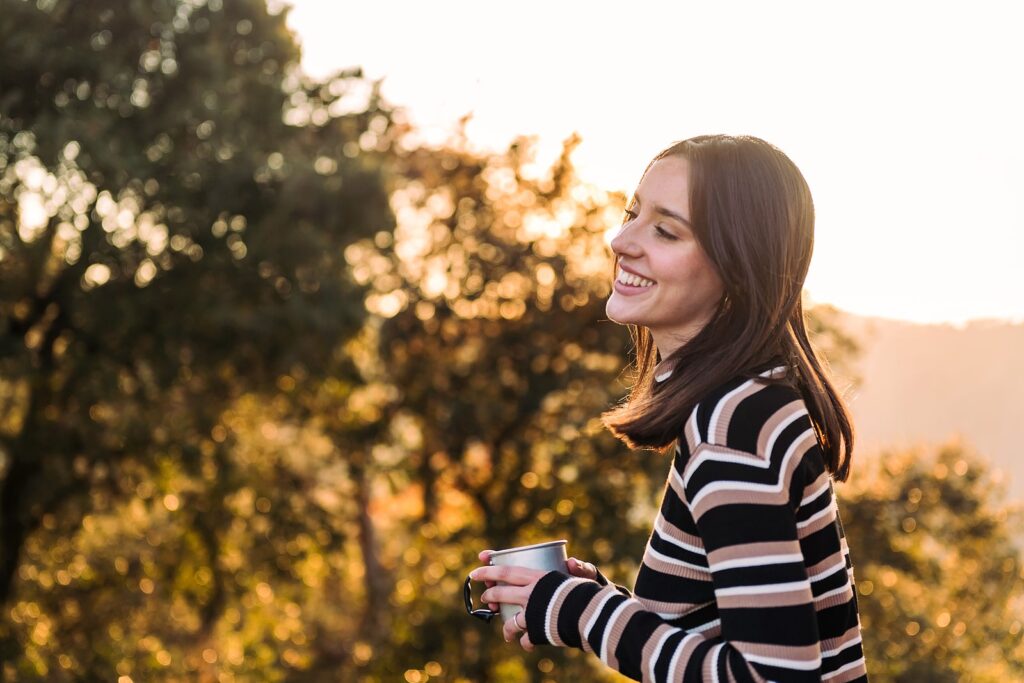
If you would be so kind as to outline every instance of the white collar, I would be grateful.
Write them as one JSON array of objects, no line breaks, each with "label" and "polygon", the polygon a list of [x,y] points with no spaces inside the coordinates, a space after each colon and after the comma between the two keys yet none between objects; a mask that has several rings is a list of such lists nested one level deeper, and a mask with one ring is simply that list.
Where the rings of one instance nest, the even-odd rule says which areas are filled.
[{"label": "white collar", "polygon": [[[674,368],[674,361],[661,360],[654,368],[654,380],[657,382],[662,382],[672,375]],[[658,371],[660,367],[661,372]]]}]

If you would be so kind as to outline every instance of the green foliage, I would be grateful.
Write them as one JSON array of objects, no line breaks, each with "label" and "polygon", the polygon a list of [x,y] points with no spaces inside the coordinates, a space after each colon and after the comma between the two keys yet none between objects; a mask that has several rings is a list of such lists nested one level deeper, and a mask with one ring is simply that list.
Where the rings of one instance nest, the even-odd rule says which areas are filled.
[{"label": "green foliage", "polygon": [[1020,508],[1004,504],[984,460],[954,441],[925,456],[920,451],[884,452],[871,461],[874,468],[856,472],[840,504],[853,557],[870,675],[883,681],[1004,681],[1024,678],[1024,649],[1021,645],[1021,629],[1024,624],[1024,574],[1019,543],[1021,528]]},{"label": "green foliage", "polygon": [[[418,147],[400,118],[354,70],[317,83],[297,71],[297,48],[279,16],[257,2],[0,0],[0,495],[0,672],[10,680],[427,681],[621,680],[582,652],[549,648],[525,654],[461,609],[461,582],[482,549],[565,537],[573,555],[596,562],[613,581],[631,584],[665,483],[669,460],[653,452],[630,452],[601,429],[597,416],[626,393],[629,335],[603,316],[612,266],[603,233],[620,220],[623,199],[578,181],[571,162],[575,136],[551,168],[538,168],[528,138],[499,153],[474,152],[461,135],[439,148]],[[984,464],[953,444],[933,460],[887,453],[878,472],[858,466],[840,504],[855,562],[870,669],[877,680],[1004,680],[1021,677],[1021,588],[1015,517],[990,495]],[[858,350],[828,308],[811,309],[809,327],[834,366],[845,367]]]},{"label": "green foliage", "polygon": [[[198,631],[209,632],[223,615],[229,574],[222,558],[235,517],[229,505],[251,475],[228,456],[233,440],[222,422],[226,411],[247,393],[268,393],[339,372],[342,345],[363,325],[362,287],[351,280],[342,256],[348,243],[392,225],[378,154],[390,145],[391,113],[355,71],[315,84],[297,71],[298,50],[280,15],[270,15],[262,2],[5,2],[0,22],[0,371],[0,606],[17,596],[17,578],[33,580],[32,564],[22,563],[25,546],[58,530],[68,543],[53,561],[65,561],[73,589],[94,597],[93,579],[116,591],[138,576],[183,587],[168,597],[198,612]],[[118,629],[77,632],[74,614],[67,625],[78,648],[39,630],[26,635],[0,619],[0,659],[26,652],[18,671],[42,673],[56,652],[74,653],[74,668],[105,679],[123,655],[120,633],[132,628],[123,618],[142,603],[110,598],[96,614]],[[77,552],[74,536],[115,511],[116,520],[131,520],[124,533],[158,525],[142,544],[123,542],[128,570],[97,577],[91,553]],[[182,515],[166,522],[143,519],[159,491],[175,492]],[[208,587],[177,575],[190,569],[189,552],[201,558]],[[84,543],[116,541],[122,533],[115,524]]]},{"label": "green foliage", "polygon": [[[403,519],[396,546],[385,544],[379,550],[401,591],[377,624],[379,634],[404,632],[412,620],[411,647],[395,642],[361,670],[386,680],[425,663],[409,657],[411,652],[426,652],[473,681],[512,673],[507,654],[494,649],[492,628],[467,622],[459,610],[460,574],[475,565],[479,550],[558,537],[571,538],[570,550],[626,573],[641,554],[654,502],[665,475],[663,459],[647,452],[631,454],[600,428],[599,414],[622,395],[621,371],[628,352],[628,333],[603,317],[611,271],[603,231],[618,218],[622,200],[578,182],[569,159],[577,139],[567,140],[562,157],[546,172],[535,171],[529,140],[518,141],[506,154],[478,155],[457,139],[442,150],[417,150],[397,158],[392,204],[401,219],[392,238],[356,243],[349,251],[356,278],[373,285],[366,304],[383,319],[378,334],[380,364],[400,395],[394,417],[402,457],[368,467],[387,477],[395,488],[414,487],[420,500]],[[553,665],[566,677],[593,677],[592,663],[560,651],[527,655],[526,670]],[[368,581],[365,592],[368,605],[387,601]],[[385,640],[370,632],[365,637],[377,653]],[[440,566],[451,570],[438,582],[433,569]]]}]

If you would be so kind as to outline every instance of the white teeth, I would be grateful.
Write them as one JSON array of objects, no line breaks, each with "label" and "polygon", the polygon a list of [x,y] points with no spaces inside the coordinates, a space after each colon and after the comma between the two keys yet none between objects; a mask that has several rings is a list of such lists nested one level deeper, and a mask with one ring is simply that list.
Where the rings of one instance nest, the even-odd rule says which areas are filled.
[{"label": "white teeth", "polygon": [[653,281],[634,275],[623,270],[620,270],[618,276],[618,281],[626,285],[642,287],[648,287],[655,284]]}]

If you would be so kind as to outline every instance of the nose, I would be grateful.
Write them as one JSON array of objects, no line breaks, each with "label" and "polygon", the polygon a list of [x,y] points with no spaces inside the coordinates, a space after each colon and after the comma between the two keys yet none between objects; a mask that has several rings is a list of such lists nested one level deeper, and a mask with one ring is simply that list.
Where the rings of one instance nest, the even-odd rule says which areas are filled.
[{"label": "nose", "polygon": [[631,221],[624,224],[610,242],[610,247],[615,255],[619,257],[625,256],[630,257],[637,257],[641,255],[641,247],[636,237],[636,231],[631,227],[635,221]]}]

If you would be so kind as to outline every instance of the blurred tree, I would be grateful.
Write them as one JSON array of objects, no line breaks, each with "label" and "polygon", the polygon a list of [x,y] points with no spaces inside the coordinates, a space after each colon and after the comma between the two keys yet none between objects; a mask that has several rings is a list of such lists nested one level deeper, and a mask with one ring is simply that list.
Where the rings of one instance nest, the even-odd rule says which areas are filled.
[{"label": "blurred tree", "polygon": [[[395,159],[392,205],[399,219],[394,235],[356,243],[346,252],[357,280],[372,287],[366,305],[381,318],[378,340],[381,366],[400,396],[394,408],[392,444],[404,457],[366,458],[361,476],[386,479],[396,492],[411,486],[416,496],[400,517],[401,533],[379,550],[394,580],[365,587],[364,603],[372,606],[381,622],[360,641],[376,654],[351,675],[371,673],[386,680],[435,660],[473,680],[490,680],[502,667],[519,666],[519,655],[495,649],[481,623],[468,626],[460,610],[461,573],[475,565],[477,551],[561,535],[571,539],[571,551],[608,563],[618,554],[624,566],[643,552],[645,516],[625,513],[654,498],[664,476],[662,460],[642,454],[628,455],[598,427],[597,416],[622,393],[619,378],[628,352],[628,333],[604,319],[604,300],[609,292],[611,267],[603,232],[620,217],[622,201],[577,180],[569,158],[578,138],[568,140],[561,158],[549,170],[537,167],[529,140],[520,140],[504,154],[476,154],[460,136],[441,149],[418,148]],[[566,675],[593,676],[592,667],[582,659]],[[549,659],[539,655],[525,657],[531,669]]]},{"label": "blurred tree", "polygon": [[[531,140],[523,137],[502,154],[474,153],[462,132],[438,150],[421,147],[396,155],[391,198],[399,222],[394,233],[356,242],[346,251],[356,279],[370,287],[366,305],[381,321],[375,332],[382,381],[391,384],[399,397],[390,400],[391,441],[375,444],[338,425],[329,430],[343,453],[361,453],[354,486],[370,490],[380,480],[404,503],[361,523],[363,539],[386,538],[379,546],[364,542],[365,577],[361,604],[373,614],[373,627],[361,631],[350,652],[323,659],[313,667],[327,672],[355,664],[346,677],[428,676],[431,662],[472,680],[529,680],[556,669],[563,679],[619,678],[575,651],[551,650],[524,656],[497,639],[493,628],[467,619],[458,609],[461,589],[459,575],[477,563],[477,551],[560,537],[570,538],[570,552],[598,563],[608,574],[627,584],[635,573],[667,474],[667,459],[650,452],[631,453],[601,428],[598,415],[625,393],[622,375],[631,347],[626,329],[604,318],[613,265],[604,234],[621,220],[625,197],[601,191],[577,179],[570,156],[580,139],[571,137],[550,169],[536,163]],[[834,365],[847,364],[857,347],[835,324],[811,312],[816,338],[835,350]]]},{"label": "blurred tree", "polygon": [[[356,71],[319,83],[301,76],[283,18],[257,2],[161,0],[143,3],[0,0],[0,500],[0,658],[14,679],[246,680],[616,680],[590,657],[561,649],[524,655],[461,610],[461,582],[480,549],[566,536],[573,554],[597,562],[615,581],[631,583],[665,479],[669,461],[653,453],[630,453],[601,429],[596,417],[624,393],[629,346],[625,329],[603,318],[612,269],[603,231],[620,221],[624,198],[579,182],[571,164],[574,137],[550,169],[537,164],[528,138],[496,154],[472,151],[463,135],[439,148],[424,147]],[[835,324],[811,311],[812,325],[839,365],[852,350]]]},{"label": "blurred tree", "polygon": [[884,452],[859,468],[850,484],[842,488],[840,504],[855,567],[869,673],[879,681],[957,681],[998,682],[1024,679],[1024,647],[1020,633],[1024,624],[1024,566],[1021,561],[1021,509],[1002,502],[1002,495],[985,462],[961,443],[952,442],[925,456],[918,450]]},{"label": "blurred tree", "polygon": [[842,393],[858,386],[863,381],[854,367],[861,351],[861,343],[843,327],[843,312],[829,304],[817,304],[809,305],[808,298],[805,294],[804,301],[804,309],[807,313],[807,330],[816,350],[826,361],[833,375],[832,380],[838,383],[837,389]]},{"label": "blurred tree", "polygon": [[[206,587],[190,584],[182,594],[196,609],[201,631],[208,631],[227,604],[223,544],[235,516],[229,508],[250,472],[240,473],[230,457],[234,439],[222,423],[223,413],[247,392],[273,392],[352,371],[340,345],[356,333],[365,317],[361,286],[353,281],[342,257],[347,243],[393,225],[379,161],[391,142],[392,112],[356,71],[313,83],[297,70],[298,51],[281,13],[271,14],[261,0],[196,2],[164,0],[143,3],[3,0],[0,16],[0,609],[0,660],[14,658],[25,646],[7,617],[34,603],[14,604],[23,551],[32,535],[45,529],[69,538],[95,513],[111,510],[127,494],[182,512],[178,539],[203,560]],[[109,578],[73,552],[63,570],[84,591]],[[140,576],[176,575],[174,546],[161,548]],[[82,649],[75,665],[106,678],[105,645]],[[21,579],[39,579],[24,565]],[[170,498],[151,499],[164,486]]]}]

